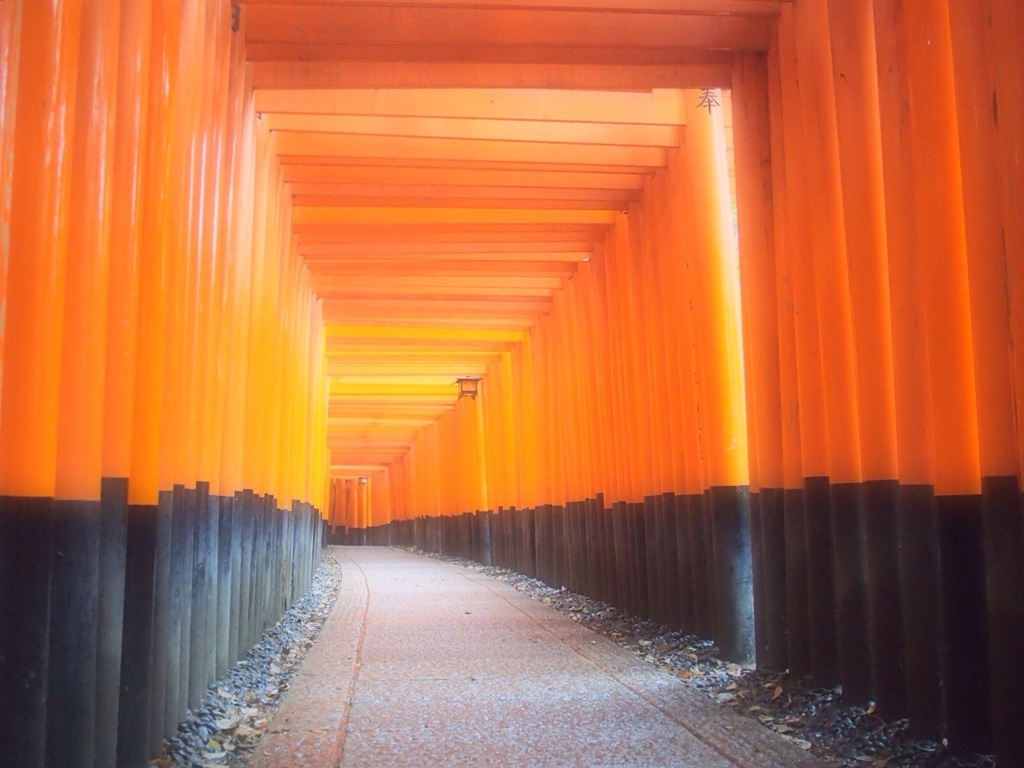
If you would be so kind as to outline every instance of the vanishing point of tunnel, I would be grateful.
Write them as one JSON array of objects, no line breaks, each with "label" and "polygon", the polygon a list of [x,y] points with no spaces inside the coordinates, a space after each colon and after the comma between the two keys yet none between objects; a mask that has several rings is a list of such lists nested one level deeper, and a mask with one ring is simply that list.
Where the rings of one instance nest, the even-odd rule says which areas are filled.
[{"label": "vanishing point of tunnel", "polygon": [[[1024,448],[1024,2],[1001,0],[0,0],[0,765],[143,768],[215,682],[309,589],[328,545],[343,545],[341,607],[366,579],[365,668],[338,689],[351,730],[339,758],[351,765],[410,764],[387,750],[415,742],[444,765],[442,743],[403,729],[416,701],[392,701],[380,650],[388,631],[388,664],[413,666],[422,646],[452,664],[474,639],[439,645],[457,623],[487,647],[501,621],[550,623],[543,652],[518,634],[475,707],[457,685],[441,702],[476,735],[495,696],[548,713],[552,722],[630,723],[619,739],[589,739],[564,764],[626,764],[620,749],[635,744],[634,764],[757,765],[764,733],[712,740],[700,707],[648,691],[603,644],[589,656],[581,631],[408,548],[495,563],[713,644],[723,660],[801,678],[959,755],[993,755],[1000,768],[1024,766],[1024,523],[1020,482]],[[504,605],[504,620],[465,622],[437,592],[412,600],[402,578],[430,565],[452,584]],[[363,614],[336,608],[310,654],[326,680],[353,672],[341,649]],[[560,765],[560,757],[472,738],[481,764]],[[543,695],[525,685],[536,662],[556,681]],[[376,613],[373,583],[409,612]],[[597,676],[592,687],[574,688],[577,664]]]}]

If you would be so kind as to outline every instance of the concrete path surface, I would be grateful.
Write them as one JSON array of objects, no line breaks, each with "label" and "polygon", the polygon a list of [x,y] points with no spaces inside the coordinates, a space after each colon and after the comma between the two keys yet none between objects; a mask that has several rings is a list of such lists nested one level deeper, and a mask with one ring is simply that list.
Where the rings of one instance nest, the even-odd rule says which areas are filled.
[{"label": "concrete path surface", "polygon": [[475,570],[388,548],[332,547],[343,568],[339,599],[249,765],[262,767],[511,766],[631,766],[801,768],[826,765],[752,721],[734,714],[674,678],[556,611]]}]

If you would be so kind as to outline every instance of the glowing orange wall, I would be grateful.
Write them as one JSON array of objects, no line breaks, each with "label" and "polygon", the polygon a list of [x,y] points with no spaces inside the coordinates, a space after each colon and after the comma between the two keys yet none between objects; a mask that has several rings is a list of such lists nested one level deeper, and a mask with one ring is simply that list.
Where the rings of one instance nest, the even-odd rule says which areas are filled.
[{"label": "glowing orange wall", "polygon": [[65,0],[55,3],[3,3],[0,20],[0,141],[5,208],[3,212],[2,395],[0,402],[0,494],[97,500],[101,477],[128,477],[132,503],[155,503],[159,491],[207,480],[213,493],[226,494],[245,488],[272,494],[285,506],[294,498],[324,507],[326,487],[325,398],[321,307],[290,241],[290,204],[277,177],[271,136],[255,114],[245,75],[243,33],[231,31],[231,4],[198,2],[81,3]]}]

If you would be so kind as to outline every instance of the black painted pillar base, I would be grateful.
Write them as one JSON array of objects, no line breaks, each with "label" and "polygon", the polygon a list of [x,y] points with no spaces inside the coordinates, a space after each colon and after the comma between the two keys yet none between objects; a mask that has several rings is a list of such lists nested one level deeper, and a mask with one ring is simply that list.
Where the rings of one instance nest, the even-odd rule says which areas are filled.
[{"label": "black painted pillar base", "polygon": [[935,739],[941,737],[943,724],[941,678],[938,640],[941,627],[938,548],[932,487],[923,485],[901,485],[899,489],[900,566],[902,622],[904,635],[904,654],[907,706],[910,733],[919,738]]},{"label": "black painted pillar base", "polygon": [[215,652],[214,670],[217,678],[223,677],[234,658],[230,655],[230,626],[233,607],[232,592],[232,543],[231,518],[234,498],[226,496],[219,496],[217,512],[217,565],[218,569],[217,592],[215,619],[217,623],[217,642]]},{"label": "black painted pillar base", "polygon": [[988,622],[992,677],[992,699],[994,748],[998,765],[1024,765],[1024,740],[1021,736],[1021,725],[1024,721],[1024,590],[1024,519],[1021,512],[1024,507],[1016,477],[995,477],[983,479],[982,487],[985,535],[985,559],[987,571]]},{"label": "black painted pillar base", "polygon": [[799,678],[811,672],[807,544],[805,524],[804,492],[802,488],[783,490],[785,538],[786,620],[788,670],[792,676]]},{"label": "black painted pillar base", "polygon": [[662,551],[661,563],[663,568],[660,578],[664,586],[664,598],[665,622],[668,626],[678,629],[681,623],[681,608],[678,597],[680,592],[678,552],[676,547],[677,535],[677,522],[674,493],[669,492],[661,494],[660,505],[660,532],[659,541]]},{"label": "black painted pillar base", "polygon": [[807,563],[807,586],[811,673],[815,682],[822,686],[832,686],[840,683],[838,644],[835,619],[836,607],[830,483],[826,477],[809,477],[804,479],[804,523]]},{"label": "black painted pillar base", "polygon": [[[154,753],[159,748],[164,730],[164,715],[167,705],[169,649],[172,638],[172,609],[171,596],[172,576],[171,569],[175,519],[177,515],[175,497],[181,492],[180,488],[170,491],[159,491],[155,514],[155,540],[153,546],[153,554],[155,570],[153,591],[150,689],[151,699],[148,710],[150,718],[148,750]],[[175,653],[180,643],[176,631],[173,635]],[[131,536],[131,521],[132,509],[129,513],[129,532]]]},{"label": "black painted pillar base", "polygon": [[759,522],[763,581],[763,610],[765,615],[763,620],[764,646],[759,648],[758,665],[766,668],[781,671],[789,667],[788,626],[786,527],[784,494],[781,489],[762,488],[758,494],[759,520],[754,520],[752,499],[752,530],[757,531]]},{"label": "black painted pillar base", "polygon": [[157,577],[158,507],[152,506],[128,505],[127,512],[123,634],[119,700],[117,759],[117,768],[137,768],[146,764],[150,755],[151,704],[155,699],[151,692],[154,670],[154,656],[155,582]]},{"label": "black painted pillar base", "polygon": [[633,598],[636,615],[642,618],[650,618],[649,586],[648,581],[645,524],[645,505],[641,502],[627,504],[627,537],[632,548],[631,555],[631,585],[634,591]]},{"label": "black painted pillar base", "polygon": [[51,569],[49,652],[47,684],[47,728],[46,759],[48,765],[92,766],[95,746],[97,624],[100,524],[100,503],[96,501],[78,501],[56,500],[53,506],[53,553]]},{"label": "black painted pillar base", "polygon": [[867,481],[864,485],[864,526],[866,547],[872,667],[876,710],[883,719],[892,720],[906,716],[906,697],[903,650],[904,645],[901,610],[901,588],[899,573],[898,481],[892,480]]},{"label": "black painted pillar base", "polygon": [[840,673],[844,701],[853,704],[865,704],[872,699],[874,690],[870,651],[867,607],[867,581],[864,548],[863,512],[860,483],[832,483],[830,487],[835,586],[836,590],[836,629],[838,642]]},{"label": "black painted pillar base", "polygon": [[710,523],[710,512],[705,494],[689,494],[686,498],[690,547],[691,581],[693,585],[694,633],[701,637],[712,637],[715,633],[714,604],[712,593],[711,565],[712,561]]},{"label": "black painted pillar base", "polygon": [[94,762],[97,767],[112,766],[116,764],[120,681],[124,621],[127,524],[127,478],[104,478],[101,483],[98,591],[97,619],[98,625],[96,675],[97,680],[95,757]]},{"label": "black painted pillar base", "polygon": [[492,538],[491,525],[493,516],[491,510],[486,510],[479,513],[481,560],[481,564],[488,567],[492,565]]},{"label": "black painted pillar base", "polygon": [[936,496],[936,516],[942,577],[943,627],[941,650],[944,700],[946,716],[946,733],[951,751],[962,754],[988,754],[992,749],[991,730],[992,726],[988,650],[984,548],[981,496]]},{"label": "black painted pillar base", "polygon": [[778,669],[777,665],[769,663],[769,647],[766,623],[768,619],[765,606],[765,563],[761,511],[761,496],[760,491],[751,490],[749,494],[751,554],[754,613],[754,638],[755,642],[754,655],[757,667],[761,669]]},{"label": "black painted pillar base", "polygon": [[696,632],[694,600],[693,561],[691,533],[688,508],[688,497],[684,495],[676,495],[674,499],[674,513],[676,521],[676,534],[677,580],[679,587],[677,601],[679,605],[679,629],[688,635]]},{"label": "black painted pillar base", "polygon": [[752,661],[754,654],[753,593],[749,528],[749,513],[748,492],[745,487],[715,487],[710,490],[712,524],[714,573],[716,590],[715,601],[717,609],[715,638],[722,657],[727,660],[740,663]]},{"label": "black painted pillar base", "polygon": [[0,627],[0,734],[0,753],[6,763],[25,768],[43,768],[45,757],[46,729],[46,691],[47,687],[53,503],[52,499],[2,496],[0,500],[0,604],[4,612]]},{"label": "black painted pillar base", "polygon": [[628,612],[635,613],[631,575],[630,554],[632,548],[628,545],[627,538],[626,506],[625,502],[616,502],[612,504],[611,520],[615,567],[615,598],[613,602]]},{"label": "black painted pillar base", "polygon": [[645,554],[643,559],[645,571],[645,579],[647,586],[647,602],[648,610],[647,615],[651,620],[660,624],[664,624],[664,615],[662,601],[662,586],[659,581],[659,553],[657,523],[657,508],[660,498],[648,495],[644,499],[642,509],[642,550]]}]

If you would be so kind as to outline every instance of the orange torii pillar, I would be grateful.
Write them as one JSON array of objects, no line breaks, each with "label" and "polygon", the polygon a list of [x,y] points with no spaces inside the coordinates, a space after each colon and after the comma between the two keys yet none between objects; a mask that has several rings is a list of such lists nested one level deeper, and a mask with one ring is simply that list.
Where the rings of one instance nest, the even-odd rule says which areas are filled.
[{"label": "orange torii pillar", "polygon": [[76,113],[81,11],[79,2],[69,0],[57,3],[21,3],[21,38],[17,75],[16,119],[3,122],[4,139],[14,124],[12,186],[18,191],[11,198],[4,315],[3,362],[0,423],[0,601],[5,607],[5,619],[0,627],[0,686],[1,750],[9,763],[30,768],[44,765],[47,736],[46,723],[52,539],[57,456],[67,231],[70,214],[71,151]]},{"label": "orange torii pillar", "polygon": [[[1024,744],[1018,729],[1024,718],[1024,635],[1019,628],[1024,609],[1024,515],[1020,514],[1019,394],[1015,403],[1014,365],[1018,366],[1016,390],[1024,390],[1021,365],[1024,356],[1013,340],[1023,326],[1021,297],[1022,220],[1020,204],[1024,193],[1024,164],[1019,151],[1024,125],[1021,102],[1024,97],[1024,56],[1021,52],[1024,18],[1020,3],[999,2],[949,5],[949,23],[957,117],[965,236],[977,398],[991,684],[992,734],[997,761],[1007,764],[1024,764]],[[1009,302],[993,300],[1009,287]],[[1012,155],[1001,156],[1011,145],[1016,148]]]},{"label": "orange torii pillar", "polygon": [[712,533],[716,639],[725,658],[739,660],[753,657],[753,600],[749,527],[747,434],[737,254],[733,234],[722,109],[703,107],[700,92],[688,91],[685,154],[690,177],[693,234],[692,253],[688,255],[698,282],[695,318],[698,328],[702,429]]},{"label": "orange torii pillar", "polygon": [[[243,201],[254,145],[245,112],[244,34],[232,33],[230,4],[190,0],[5,2],[0,15],[3,61],[0,177],[13,191],[2,214],[3,248],[3,381],[0,390],[0,600],[8,610],[0,634],[4,759],[16,764],[142,765],[212,680],[312,578],[320,532],[311,502],[321,503],[323,470],[319,463],[326,424],[322,404],[321,316],[309,297],[307,279],[291,249],[270,250],[255,266],[240,232],[253,227],[253,207]],[[276,410],[271,440],[246,440],[263,432],[242,417],[254,394],[248,390],[249,309],[259,316],[268,303],[289,303],[293,323],[259,339],[287,374],[289,407]],[[285,241],[287,205],[266,194],[259,204],[273,209],[272,248]],[[239,456],[247,443],[259,444],[265,460],[254,472]],[[273,496],[243,489],[247,486],[297,500],[290,511],[278,509]],[[258,302],[252,301],[253,268],[260,270]]]}]

